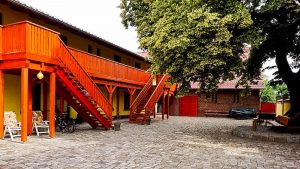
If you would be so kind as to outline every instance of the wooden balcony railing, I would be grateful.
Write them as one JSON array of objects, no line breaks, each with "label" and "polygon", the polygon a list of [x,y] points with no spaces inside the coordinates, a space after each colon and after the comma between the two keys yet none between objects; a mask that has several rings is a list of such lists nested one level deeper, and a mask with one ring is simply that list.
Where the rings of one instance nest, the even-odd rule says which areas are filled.
[{"label": "wooden balcony railing", "polygon": [[56,46],[58,33],[49,29],[40,26],[30,22],[25,21],[17,23],[3,26],[3,40],[5,40],[5,43],[3,43],[3,59],[28,59],[40,61],[53,64],[58,64],[55,57],[53,57],[54,47]]},{"label": "wooden balcony railing", "polygon": [[152,110],[155,104],[161,95],[164,89],[165,83],[166,81],[170,76],[166,74],[161,77],[163,78],[159,78],[160,80],[156,87],[156,88],[145,105],[146,113],[148,110]]},{"label": "wooden balcony railing", "polygon": [[[5,39],[5,43],[3,43],[3,53],[2,59],[29,59],[46,63],[54,64],[59,65],[56,57],[54,57],[53,52],[54,52],[53,47],[61,45],[57,40],[58,33],[49,29],[35,24],[30,22],[25,21],[17,23],[3,26],[3,34],[2,38]],[[79,63],[90,76],[107,80],[112,80],[118,82],[122,82],[141,86],[145,85],[151,74],[143,70],[137,69],[133,67],[100,57],[72,48],[67,48]]]},{"label": "wooden balcony railing", "polygon": [[113,61],[105,58],[96,56],[79,50],[73,48],[69,48],[72,54],[85,69],[92,77],[101,78],[122,82],[139,85],[145,85],[145,84],[148,80],[150,78],[151,74],[143,70],[137,69],[133,67]]},{"label": "wooden balcony railing", "polygon": [[41,26],[26,21],[18,23],[4,26],[3,31],[3,39],[5,39],[5,43],[3,45],[3,55],[7,55],[7,58],[12,57],[13,54],[13,59],[21,58],[32,59],[49,63],[56,63],[66,68],[71,71],[77,81],[83,86],[90,96],[102,109],[111,120],[112,118],[112,106],[109,102],[104,96],[101,91],[93,81],[88,74],[82,67],[78,62],[72,55],[68,49],[59,37],[59,33],[53,31]]}]

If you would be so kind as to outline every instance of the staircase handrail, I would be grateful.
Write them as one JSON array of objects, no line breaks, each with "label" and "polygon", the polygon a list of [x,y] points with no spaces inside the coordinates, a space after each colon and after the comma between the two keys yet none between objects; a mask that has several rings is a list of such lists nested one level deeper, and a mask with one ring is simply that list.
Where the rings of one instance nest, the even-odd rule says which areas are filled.
[{"label": "staircase handrail", "polygon": [[112,119],[112,106],[109,101],[105,98],[103,94],[96,84],[94,82],[92,79],[75,58],[71,53],[67,47],[63,42],[59,36],[57,35],[58,41],[59,39],[59,44],[58,48],[65,51],[61,51],[59,52],[63,52],[67,55],[59,55],[61,54],[56,55],[64,66],[66,66],[72,73],[75,77],[88,93],[91,97],[100,107],[108,117],[111,121]]},{"label": "staircase handrail", "polygon": [[135,111],[140,103],[143,99],[147,93],[150,88],[151,88],[153,81],[153,76],[151,75],[149,79],[138,95],[134,101],[131,105],[130,107],[130,111],[131,113]]},{"label": "staircase handrail", "polygon": [[165,82],[170,76],[166,74],[164,74],[154,91],[147,102],[144,107],[147,110],[151,110],[159,98],[161,94],[165,84],[164,84]]}]

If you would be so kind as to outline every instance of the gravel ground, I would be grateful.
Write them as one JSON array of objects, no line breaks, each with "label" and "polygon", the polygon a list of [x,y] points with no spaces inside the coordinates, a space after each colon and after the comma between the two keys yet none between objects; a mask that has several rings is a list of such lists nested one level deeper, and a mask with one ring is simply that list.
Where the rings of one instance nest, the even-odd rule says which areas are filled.
[{"label": "gravel ground", "polygon": [[104,131],[91,129],[86,124],[80,125],[78,130],[71,134],[66,134],[56,133],[56,139],[49,139],[46,135],[41,137],[31,136],[25,144],[19,142],[19,138],[12,142],[8,137],[0,141],[0,168],[106,168],[186,168],[300,168],[300,145],[293,143],[283,143],[256,141],[249,139],[236,137],[231,135],[232,130],[239,126],[251,126],[252,120],[238,120],[221,118],[185,117],[170,117],[169,121],[158,118],[152,120],[151,125],[146,125],[130,124],[124,121],[121,127],[121,131]]}]

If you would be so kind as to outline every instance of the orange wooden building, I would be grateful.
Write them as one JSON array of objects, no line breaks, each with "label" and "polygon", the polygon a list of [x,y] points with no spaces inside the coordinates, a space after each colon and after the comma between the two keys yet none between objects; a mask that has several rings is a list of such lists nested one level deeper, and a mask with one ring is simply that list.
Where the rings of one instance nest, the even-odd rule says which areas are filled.
[{"label": "orange wooden building", "polygon": [[18,120],[22,123],[21,139],[24,143],[32,131],[32,110],[41,110],[46,118],[50,121],[50,137],[55,137],[55,112],[65,112],[66,104],[70,105],[73,111],[78,113],[82,118],[94,128],[101,127],[109,130],[112,126],[113,115],[130,115],[129,122],[147,122],[151,115],[155,115],[154,106],[163,95],[163,115],[165,111],[168,117],[170,110],[170,97],[174,95],[176,86],[166,85],[165,82],[169,75],[153,76],[146,71],[151,64],[143,57],[64,22],[16,1],[10,0],[1,0],[0,5],[0,138],[3,138],[4,111],[16,111]]}]

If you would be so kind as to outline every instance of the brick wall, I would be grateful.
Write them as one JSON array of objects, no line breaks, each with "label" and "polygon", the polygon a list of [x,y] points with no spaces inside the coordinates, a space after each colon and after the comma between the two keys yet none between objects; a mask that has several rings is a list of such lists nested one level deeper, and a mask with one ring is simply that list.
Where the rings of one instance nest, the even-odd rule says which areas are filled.
[{"label": "brick wall", "polygon": [[[228,112],[232,108],[255,108],[257,111],[259,107],[259,90],[252,90],[250,95],[245,96],[241,96],[240,93],[242,91],[237,91],[228,89],[226,90],[219,90],[216,95],[215,97],[208,97],[204,94],[198,94],[198,116],[204,116],[205,111],[206,112]],[[195,91],[191,91],[191,92],[186,94],[187,96],[190,95],[195,95]],[[178,110],[177,108],[176,113]]]}]

